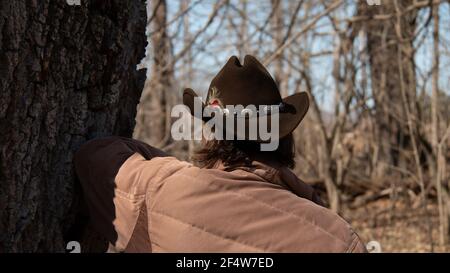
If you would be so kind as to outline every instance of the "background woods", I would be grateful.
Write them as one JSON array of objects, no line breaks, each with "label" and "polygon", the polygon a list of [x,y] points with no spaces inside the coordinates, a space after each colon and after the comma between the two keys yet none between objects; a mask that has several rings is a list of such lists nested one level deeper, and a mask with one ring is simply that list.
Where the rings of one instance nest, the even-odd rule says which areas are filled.
[{"label": "background woods", "polygon": [[447,0],[382,0],[380,5],[368,5],[366,1],[308,0],[289,1],[281,0],[254,1],[246,0],[191,0],[173,1],[155,0],[148,3],[148,39],[147,56],[142,65],[148,67],[148,76],[139,107],[134,136],[187,160],[197,144],[193,142],[172,142],[170,136],[170,108],[181,101],[181,92],[184,87],[192,87],[201,92],[205,92],[211,79],[230,55],[254,54],[266,64],[279,85],[284,96],[303,90],[308,91],[312,101],[309,114],[295,133],[298,154],[295,172],[306,181],[321,190],[331,209],[342,214],[353,223],[365,241],[378,240],[386,251],[443,251],[448,249],[450,207],[449,190],[450,98],[449,84],[450,46],[450,6]]}]

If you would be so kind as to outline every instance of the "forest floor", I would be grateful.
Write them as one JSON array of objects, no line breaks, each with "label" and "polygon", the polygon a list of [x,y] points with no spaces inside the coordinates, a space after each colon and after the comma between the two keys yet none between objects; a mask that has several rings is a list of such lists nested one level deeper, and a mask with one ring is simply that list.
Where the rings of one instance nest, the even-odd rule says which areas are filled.
[{"label": "forest floor", "polygon": [[343,217],[350,222],[355,230],[364,242],[376,241],[380,243],[382,252],[450,252],[450,245],[443,246],[439,245],[439,232],[438,209],[435,203],[427,205],[427,213],[425,213],[423,206],[403,201],[394,202],[388,199],[381,199],[356,208],[347,209],[342,213]]}]

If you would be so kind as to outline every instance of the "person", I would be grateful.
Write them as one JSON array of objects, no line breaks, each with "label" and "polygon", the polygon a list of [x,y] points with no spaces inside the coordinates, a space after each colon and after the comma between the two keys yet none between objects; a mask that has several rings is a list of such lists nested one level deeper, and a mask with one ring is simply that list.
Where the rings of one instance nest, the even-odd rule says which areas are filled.
[{"label": "person", "polygon": [[[277,86],[270,74],[256,58],[247,54],[242,65],[236,56],[230,58],[211,83],[206,101],[201,107],[214,106],[219,108],[228,105],[278,105],[279,141],[277,148],[269,151],[261,151],[261,139],[203,139],[200,148],[193,157],[194,164],[178,160],[151,146],[139,141],[122,137],[110,137],[92,140],[82,145],[75,155],[75,169],[81,183],[92,223],[96,230],[107,238],[116,251],[125,252],[351,252],[366,252],[364,244],[347,222],[324,206],[314,189],[299,179],[291,170],[294,166],[294,142],[292,133],[306,114],[309,105],[307,93],[297,93],[282,99]],[[194,101],[199,96],[191,89],[186,89],[183,94],[183,103],[194,113]]]}]

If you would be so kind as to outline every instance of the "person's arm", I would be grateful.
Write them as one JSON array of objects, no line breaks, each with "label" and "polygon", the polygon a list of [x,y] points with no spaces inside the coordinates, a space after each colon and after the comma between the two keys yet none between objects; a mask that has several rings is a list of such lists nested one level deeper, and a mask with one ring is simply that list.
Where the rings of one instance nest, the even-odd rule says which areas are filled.
[{"label": "person's arm", "polygon": [[91,140],[82,145],[79,150],[75,153],[74,159],[75,169],[78,176],[83,185],[89,180],[94,181],[98,184],[107,183],[113,183],[116,176],[120,168],[126,160],[134,154],[138,153],[143,156],[147,161],[155,157],[161,157],[168,156],[164,152],[140,141],[122,137],[106,137]]},{"label": "person's arm", "polygon": [[[75,154],[74,161],[77,174],[83,174],[90,175],[94,174],[98,175],[101,174],[105,177],[114,177],[121,166],[127,159],[135,153],[141,154],[145,159],[149,160],[155,157],[168,156],[164,152],[140,141],[128,138],[120,137],[106,137],[91,140],[82,145],[79,150]],[[87,173],[85,169],[95,168],[95,173]]]},{"label": "person's arm", "polygon": [[[82,145],[75,155],[74,160],[75,170],[83,189],[84,199],[86,201],[92,223],[96,230],[104,236],[114,245],[118,244],[122,249],[127,243],[132,235],[134,224],[137,220],[139,216],[139,207],[143,203],[130,195],[125,200],[118,194],[121,189],[137,189],[139,183],[147,183],[147,181],[139,181],[137,179],[127,179],[123,181],[116,181],[116,177],[120,169],[125,162],[136,153],[141,154],[144,160],[150,160],[156,157],[168,156],[163,152],[142,142],[128,138],[118,137],[108,137],[91,140]],[[137,190],[131,190],[131,194]],[[140,167],[136,164],[136,168]]]}]

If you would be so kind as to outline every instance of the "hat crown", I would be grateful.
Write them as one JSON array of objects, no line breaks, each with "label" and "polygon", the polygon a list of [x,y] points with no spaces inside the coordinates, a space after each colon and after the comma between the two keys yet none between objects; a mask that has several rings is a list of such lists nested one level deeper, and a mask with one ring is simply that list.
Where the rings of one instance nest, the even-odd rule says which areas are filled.
[{"label": "hat crown", "polygon": [[207,99],[206,103],[208,104],[220,102],[223,106],[230,105],[241,105],[245,106],[252,105],[272,105],[279,104],[282,100],[278,87],[268,71],[256,58],[250,55],[246,55],[244,59],[244,64],[242,65],[236,56],[232,56],[212,81],[208,91]]}]

